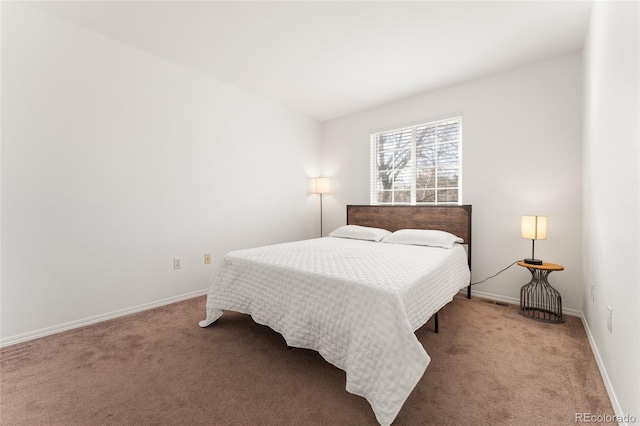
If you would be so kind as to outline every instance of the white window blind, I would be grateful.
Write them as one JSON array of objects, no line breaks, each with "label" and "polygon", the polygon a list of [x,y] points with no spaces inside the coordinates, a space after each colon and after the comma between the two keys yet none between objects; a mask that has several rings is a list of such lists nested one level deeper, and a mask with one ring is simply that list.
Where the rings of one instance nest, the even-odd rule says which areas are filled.
[{"label": "white window blind", "polygon": [[370,161],[371,179],[371,187],[370,200],[371,204],[461,204],[461,118],[458,117],[400,129],[378,133],[371,135],[371,157]]}]

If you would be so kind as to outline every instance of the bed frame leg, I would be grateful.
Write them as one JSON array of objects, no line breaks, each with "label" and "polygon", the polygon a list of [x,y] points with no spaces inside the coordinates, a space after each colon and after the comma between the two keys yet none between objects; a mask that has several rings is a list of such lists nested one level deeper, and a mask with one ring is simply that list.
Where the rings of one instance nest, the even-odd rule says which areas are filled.
[{"label": "bed frame leg", "polygon": [[435,333],[439,333],[438,320],[438,313],[436,313],[435,316],[435,322],[434,329]]},{"label": "bed frame leg", "polygon": [[471,286],[470,284],[467,288],[467,298],[470,299],[471,299]]}]

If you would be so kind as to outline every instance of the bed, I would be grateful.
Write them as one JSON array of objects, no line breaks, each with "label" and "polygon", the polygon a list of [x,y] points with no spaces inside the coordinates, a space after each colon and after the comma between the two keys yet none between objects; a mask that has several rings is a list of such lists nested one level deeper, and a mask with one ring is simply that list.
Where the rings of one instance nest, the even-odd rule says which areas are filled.
[{"label": "bed", "polygon": [[[281,334],[289,346],[316,350],[330,363],[346,372],[346,391],[367,398],[380,425],[390,425],[429,364],[430,358],[414,333],[465,287],[469,288],[471,248],[471,206],[347,206],[347,224],[326,237],[231,252],[225,255],[219,270],[210,283],[206,304],[207,316],[199,325],[205,327],[215,322],[227,310],[250,314],[255,322],[268,326]],[[447,238],[447,248],[406,244],[404,229],[426,229],[451,233],[457,237],[455,245]],[[381,242],[353,236],[354,231],[386,236]],[[381,233],[380,228],[397,234]]]}]

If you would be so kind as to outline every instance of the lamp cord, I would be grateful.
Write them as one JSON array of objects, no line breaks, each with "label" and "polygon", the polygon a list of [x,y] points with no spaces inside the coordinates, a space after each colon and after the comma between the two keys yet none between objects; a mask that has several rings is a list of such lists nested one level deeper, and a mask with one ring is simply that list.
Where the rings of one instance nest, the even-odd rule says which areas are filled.
[{"label": "lamp cord", "polygon": [[473,283],[468,284],[472,286],[475,285],[480,284],[490,279],[495,277],[501,273],[505,271],[511,267],[518,262],[518,261],[519,260],[515,261],[508,266],[501,270],[495,274],[489,277],[488,277],[481,281]]}]

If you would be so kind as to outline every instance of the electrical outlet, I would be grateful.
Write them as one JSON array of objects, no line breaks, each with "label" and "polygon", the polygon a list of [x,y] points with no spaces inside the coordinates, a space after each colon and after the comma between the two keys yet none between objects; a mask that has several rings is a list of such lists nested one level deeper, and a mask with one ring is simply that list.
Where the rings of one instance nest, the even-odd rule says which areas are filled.
[{"label": "electrical outlet", "polygon": [[176,257],[174,258],[173,259],[173,268],[176,269],[182,269],[182,260],[180,257]]},{"label": "electrical outlet", "polygon": [[612,332],[612,308],[609,306],[607,306],[607,329],[608,329],[611,334]]},{"label": "electrical outlet", "polygon": [[206,253],[205,255],[204,253],[204,264],[211,264],[211,255],[210,253]]}]

